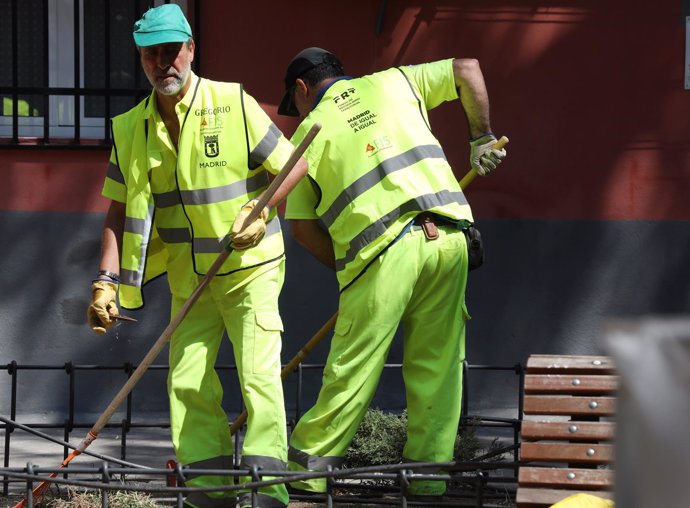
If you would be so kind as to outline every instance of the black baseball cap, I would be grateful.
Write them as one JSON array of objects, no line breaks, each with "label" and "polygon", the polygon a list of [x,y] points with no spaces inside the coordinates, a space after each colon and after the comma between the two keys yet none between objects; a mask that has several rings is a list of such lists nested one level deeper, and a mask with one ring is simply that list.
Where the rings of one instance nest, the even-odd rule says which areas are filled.
[{"label": "black baseball cap", "polygon": [[278,114],[288,116],[299,116],[299,112],[296,108],[292,99],[292,88],[295,84],[296,80],[306,72],[323,63],[327,63],[332,65],[337,68],[340,73],[342,73],[342,64],[335,55],[324,49],[316,47],[310,47],[299,52],[292,60],[287,68],[284,80],[285,86],[285,92],[278,109]]}]

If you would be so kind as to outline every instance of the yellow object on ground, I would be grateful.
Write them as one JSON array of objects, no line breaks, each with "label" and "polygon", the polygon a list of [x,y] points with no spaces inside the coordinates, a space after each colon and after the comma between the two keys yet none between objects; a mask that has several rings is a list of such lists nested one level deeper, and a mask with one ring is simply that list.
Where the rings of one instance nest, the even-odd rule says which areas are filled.
[{"label": "yellow object on ground", "polygon": [[573,495],[566,498],[551,506],[551,508],[614,508],[614,502],[600,497],[584,493],[579,493],[574,495]]}]

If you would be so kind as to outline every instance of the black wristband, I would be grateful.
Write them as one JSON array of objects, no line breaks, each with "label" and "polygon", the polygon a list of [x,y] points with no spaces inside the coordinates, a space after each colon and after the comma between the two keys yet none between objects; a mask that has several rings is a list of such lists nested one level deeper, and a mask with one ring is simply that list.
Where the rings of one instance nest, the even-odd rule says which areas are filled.
[{"label": "black wristband", "polygon": [[102,275],[110,278],[114,281],[119,282],[120,278],[118,274],[108,271],[105,270],[101,270],[97,272],[99,276]]}]

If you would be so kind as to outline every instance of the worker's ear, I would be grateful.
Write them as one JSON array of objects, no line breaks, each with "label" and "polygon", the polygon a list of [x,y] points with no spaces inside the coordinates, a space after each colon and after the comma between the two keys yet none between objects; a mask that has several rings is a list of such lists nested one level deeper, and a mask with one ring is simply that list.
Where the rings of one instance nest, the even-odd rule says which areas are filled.
[{"label": "worker's ear", "polygon": [[190,38],[185,44],[186,44],[191,54],[191,61],[195,60],[194,59],[195,49],[195,44],[194,39]]},{"label": "worker's ear", "polygon": [[308,96],[309,92],[309,88],[304,80],[303,80],[299,78],[295,80],[295,95],[300,97],[300,98],[304,99]]}]

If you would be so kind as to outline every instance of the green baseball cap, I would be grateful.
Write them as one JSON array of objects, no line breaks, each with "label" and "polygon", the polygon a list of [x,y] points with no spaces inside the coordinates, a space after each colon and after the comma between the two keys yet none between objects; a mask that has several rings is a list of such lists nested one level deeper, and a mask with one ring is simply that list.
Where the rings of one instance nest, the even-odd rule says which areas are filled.
[{"label": "green baseball cap", "polygon": [[133,34],[134,40],[137,46],[150,46],[167,43],[181,42],[185,42],[192,37],[192,33],[191,28],[180,7],[176,4],[165,4],[150,9],[144,13],[141,19],[134,23]]}]

